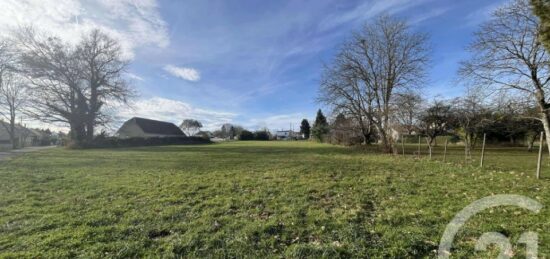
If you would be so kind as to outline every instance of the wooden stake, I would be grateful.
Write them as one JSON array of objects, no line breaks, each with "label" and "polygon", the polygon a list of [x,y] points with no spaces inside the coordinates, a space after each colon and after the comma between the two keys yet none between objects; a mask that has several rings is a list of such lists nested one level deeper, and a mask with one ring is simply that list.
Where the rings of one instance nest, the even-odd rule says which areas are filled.
[{"label": "wooden stake", "polygon": [[537,179],[540,179],[541,162],[542,160],[542,152],[544,141],[544,132],[541,132],[540,135],[539,150],[537,164],[537,170],[536,175]]},{"label": "wooden stake", "polygon": [[432,157],[432,147],[429,142],[428,137],[426,137],[426,141],[429,149],[429,158],[431,161]]},{"label": "wooden stake", "polygon": [[484,161],[484,153],[485,149],[486,137],[486,133],[484,133],[483,138],[482,148],[481,153],[480,163],[480,167],[483,167]]},{"label": "wooden stake", "polygon": [[419,134],[418,139],[418,146],[417,157],[420,158],[421,146],[421,137]]},{"label": "wooden stake", "polygon": [[402,151],[402,155],[405,156],[404,140],[404,136],[402,134],[401,139],[401,143]]},{"label": "wooden stake", "polygon": [[443,162],[446,162],[446,156],[448,143],[448,139],[447,138],[445,142],[444,151]]}]

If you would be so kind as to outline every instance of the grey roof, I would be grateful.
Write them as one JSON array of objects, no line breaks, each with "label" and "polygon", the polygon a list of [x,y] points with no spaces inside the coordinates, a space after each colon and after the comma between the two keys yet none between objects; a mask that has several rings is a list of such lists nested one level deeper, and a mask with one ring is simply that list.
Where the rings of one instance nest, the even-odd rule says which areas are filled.
[{"label": "grey roof", "polygon": [[160,121],[142,118],[134,117],[123,124],[133,122],[141,128],[145,133],[150,134],[168,135],[179,136],[185,136],[181,129],[174,124],[169,122]]}]

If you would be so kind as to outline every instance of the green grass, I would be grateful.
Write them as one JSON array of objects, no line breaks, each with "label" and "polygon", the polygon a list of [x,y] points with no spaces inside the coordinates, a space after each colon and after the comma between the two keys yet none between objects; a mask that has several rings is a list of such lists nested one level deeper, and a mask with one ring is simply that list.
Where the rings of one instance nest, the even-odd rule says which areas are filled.
[{"label": "green grass", "polygon": [[458,257],[494,257],[498,251],[476,252],[474,246],[477,238],[487,231],[498,231],[511,237],[518,257],[523,257],[523,247],[515,242],[525,230],[539,233],[539,256],[550,256],[550,209],[550,184],[548,179],[537,180],[532,176],[531,159],[519,155],[522,151],[503,151],[508,164],[525,168],[521,170],[498,170],[490,166],[482,170],[473,166],[412,159],[412,155],[405,157],[382,155],[349,148],[303,142],[231,142],[218,144],[195,146],[172,146],[124,149],[72,150],[57,149],[28,154],[2,163],[0,167],[0,257],[184,257],[327,257],[434,257],[445,226],[460,210],[475,200],[494,194],[520,194],[536,199],[546,206],[538,215],[511,206],[485,211],[469,221],[456,238],[454,255]]},{"label": "green grass", "polygon": [[[538,146],[534,147],[533,152],[528,152],[526,147],[515,147],[487,146],[484,155],[484,167],[488,169],[514,171],[527,174],[536,175],[537,160],[538,154]],[[477,167],[480,165],[481,153],[481,147],[477,146],[472,152],[471,158],[467,162],[465,158],[464,146],[458,145],[448,145],[446,157],[444,158],[444,144],[440,144],[432,148],[432,160],[443,162],[444,159],[447,162],[462,166],[473,166]],[[541,174],[550,179],[550,159],[548,159],[548,149],[544,146],[543,153],[543,160]],[[415,158],[418,150],[418,144],[405,144],[405,156],[409,158]],[[429,150],[427,145],[421,144],[421,158],[428,159],[429,155]],[[402,156],[402,150],[400,145],[398,145],[398,153]]]}]

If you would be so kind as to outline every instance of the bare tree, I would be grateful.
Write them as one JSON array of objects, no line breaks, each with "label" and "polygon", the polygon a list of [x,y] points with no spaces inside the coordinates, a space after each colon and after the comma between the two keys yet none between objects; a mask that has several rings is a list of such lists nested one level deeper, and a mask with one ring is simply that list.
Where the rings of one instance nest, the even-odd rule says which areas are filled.
[{"label": "bare tree", "polygon": [[394,104],[394,117],[398,124],[404,129],[406,134],[411,135],[418,127],[417,123],[418,117],[422,109],[423,102],[422,98],[418,93],[411,91],[401,93],[397,93],[395,98],[393,102]]},{"label": "bare tree", "polygon": [[126,64],[121,57],[120,47],[117,42],[98,30],[94,30],[83,38],[77,45],[71,45],[55,37],[43,37],[30,28],[19,30],[17,36],[22,66],[25,73],[31,81],[31,87],[33,108],[31,113],[34,118],[47,122],[69,124],[71,131],[71,139],[78,144],[86,140],[92,140],[95,126],[103,125],[109,121],[108,107],[121,102],[126,103],[128,99],[133,96],[133,92],[126,84],[122,77]]},{"label": "bare tree", "polygon": [[85,134],[84,121],[86,117],[86,108],[85,89],[82,83],[80,65],[76,56],[75,48],[63,42],[57,37],[46,37],[37,33],[31,28],[24,28],[18,31],[16,35],[23,73],[29,78],[32,108],[28,113],[34,118],[49,123],[61,123],[70,125],[70,136],[73,141],[79,142],[84,140]]},{"label": "bare tree", "polygon": [[9,135],[13,150],[18,147],[16,132],[16,117],[21,115],[23,109],[26,103],[27,89],[25,82],[14,73],[4,73],[0,82],[0,114],[4,120],[8,121],[8,124],[2,123]]},{"label": "bare tree", "polygon": [[15,70],[16,62],[16,55],[14,50],[13,45],[10,41],[6,40],[0,40],[0,85],[4,79],[3,79],[6,74],[14,71]]},{"label": "bare tree", "polygon": [[128,86],[126,81],[122,77],[127,65],[127,61],[123,59],[120,44],[106,34],[97,29],[93,29],[89,34],[85,35],[77,46],[76,53],[76,57],[81,64],[82,70],[82,78],[85,82],[86,92],[87,115],[85,119],[86,133],[86,140],[91,141],[94,136],[94,128],[98,125],[104,125],[110,122],[110,116],[105,111],[108,106],[117,103],[127,104],[129,99],[134,96],[134,91]]},{"label": "bare tree", "polygon": [[467,159],[471,159],[471,153],[479,137],[483,132],[484,127],[490,122],[490,110],[485,106],[483,101],[479,96],[479,94],[468,92],[465,96],[454,101],[455,111],[454,118],[458,127],[456,133],[462,137],[465,147],[465,155]]},{"label": "bare tree", "polygon": [[332,107],[334,113],[343,114],[353,119],[356,123],[358,130],[363,138],[363,143],[368,144],[374,132],[373,126],[370,120],[369,113],[372,113],[372,104],[373,100],[371,92],[357,79],[352,70],[346,68],[346,63],[341,52],[335,60],[335,64],[331,67],[325,67],[322,77],[319,94],[318,101],[323,103]]},{"label": "bare tree", "polygon": [[[422,33],[413,32],[405,22],[389,16],[381,16],[371,23],[367,23],[362,30],[354,34],[354,38],[345,44],[337,58],[338,69],[334,72],[339,73],[343,72],[347,81],[343,83],[336,89],[331,89],[330,95],[338,95],[345,99],[360,99],[365,108],[355,104],[359,109],[363,109],[363,114],[374,127],[384,150],[388,152],[392,152],[394,141],[391,133],[392,129],[391,122],[393,110],[392,103],[395,93],[405,91],[421,85],[425,78],[425,69],[429,61],[427,44],[428,36]],[[327,94],[326,87],[321,87],[322,94]]]},{"label": "bare tree", "polygon": [[460,72],[462,76],[473,81],[473,85],[482,88],[486,88],[496,92],[505,92],[510,95],[528,96],[537,103],[539,114],[538,118],[543,124],[547,141],[550,141],[550,126],[549,115],[550,103],[547,95],[550,85],[550,72],[549,68],[550,60],[546,51],[540,40],[541,25],[538,18],[533,15],[528,0],[514,0],[513,2],[495,11],[490,20],[484,23],[475,35],[475,39],[470,48],[473,58],[463,63]]},{"label": "bare tree", "polygon": [[442,101],[433,101],[435,102],[419,115],[419,124],[418,126],[421,134],[426,135],[428,144],[431,148],[432,147],[436,138],[450,131],[454,125],[454,117],[452,113],[451,105],[447,104]]},{"label": "bare tree", "polygon": [[2,40],[0,43],[0,114],[1,118],[9,123],[1,123],[8,133],[13,149],[17,148],[16,125],[16,118],[21,112],[25,103],[27,93],[26,92],[26,86],[17,74],[17,56],[12,42],[7,40]]},{"label": "bare tree", "polygon": [[187,136],[192,136],[198,132],[200,131],[200,130],[203,126],[201,122],[197,120],[191,119],[185,119],[180,125],[180,127],[184,132]]}]

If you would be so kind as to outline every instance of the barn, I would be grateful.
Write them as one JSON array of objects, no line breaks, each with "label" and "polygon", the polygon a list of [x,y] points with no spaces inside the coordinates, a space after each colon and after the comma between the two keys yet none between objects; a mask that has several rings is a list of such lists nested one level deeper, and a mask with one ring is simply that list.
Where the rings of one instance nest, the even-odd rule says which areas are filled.
[{"label": "barn", "polygon": [[139,137],[143,138],[162,137],[184,137],[185,135],[180,128],[173,123],[136,117],[133,117],[124,123],[117,132],[117,136],[120,138],[128,138]]}]

